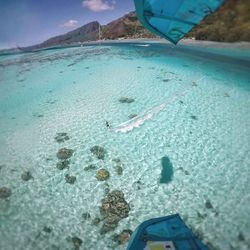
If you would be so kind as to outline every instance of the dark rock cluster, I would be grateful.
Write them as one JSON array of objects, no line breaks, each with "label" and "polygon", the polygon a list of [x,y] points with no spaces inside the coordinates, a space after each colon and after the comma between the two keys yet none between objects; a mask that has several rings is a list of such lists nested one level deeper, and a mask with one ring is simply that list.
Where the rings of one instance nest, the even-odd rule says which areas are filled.
[{"label": "dark rock cluster", "polygon": [[77,250],[80,248],[83,242],[80,238],[76,237],[72,237],[71,239],[74,246],[74,249]]},{"label": "dark rock cluster", "polygon": [[66,134],[68,133],[57,133],[54,139],[59,143],[65,142],[66,141],[70,139],[68,135]]},{"label": "dark rock cluster", "polygon": [[88,220],[92,217],[91,216],[87,211],[87,213],[83,213],[82,216],[83,220]]},{"label": "dark rock cluster", "polygon": [[117,165],[116,167],[115,165],[115,170],[118,175],[122,175],[123,173],[123,169],[121,165]]},{"label": "dark rock cluster", "polygon": [[126,230],[123,230],[120,234],[114,235],[114,241],[115,241],[119,244],[124,244],[129,241],[130,238],[132,234],[132,231],[128,229],[124,229]]},{"label": "dark rock cluster", "polygon": [[206,208],[209,209],[213,209],[213,206],[210,200],[206,200],[205,205]]},{"label": "dark rock cluster", "polygon": [[75,183],[76,179],[76,177],[75,176],[71,176],[68,174],[66,174],[65,177],[66,183],[73,184]]},{"label": "dark rock cluster", "polygon": [[59,161],[56,165],[57,169],[62,170],[70,168],[69,167],[70,161],[68,160],[62,160],[64,161]]},{"label": "dark rock cluster", "polygon": [[193,115],[190,116],[193,120],[197,120],[198,119],[197,116]]},{"label": "dark rock cluster", "polygon": [[0,187],[0,199],[5,199],[11,196],[12,192],[10,188],[4,187]]},{"label": "dark rock cluster", "polygon": [[103,168],[99,170],[98,171],[96,175],[97,180],[101,181],[105,181],[105,180],[109,179],[110,175],[110,173],[105,169]]},{"label": "dark rock cluster", "polygon": [[59,162],[56,165],[57,169],[61,170],[68,169],[69,167],[70,162],[69,158],[73,155],[73,151],[72,149],[62,148],[58,150],[57,155],[56,153],[58,160],[59,158]]},{"label": "dark rock cluster", "polygon": [[169,79],[163,79],[163,82],[169,82],[171,80]]},{"label": "dark rock cluster", "polygon": [[129,217],[128,216],[130,209],[129,205],[124,198],[124,196],[123,192],[118,190],[115,190],[111,192],[103,199],[101,200],[102,204],[100,208],[100,211],[104,219],[103,224],[101,229],[101,233],[105,233],[109,231],[114,230],[117,226],[120,220],[124,218]]},{"label": "dark rock cluster", "polygon": [[96,170],[97,168],[97,166],[93,164],[91,164],[84,168],[85,171]]},{"label": "dark rock cluster", "polygon": [[104,159],[106,152],[106,151],[103,147],[99,146],[95,145],[97,146],[94,146],[90,149],[91,153],[92,153],[99,159],[105,160]]},{"label": "dark rock cluster", "polygon": [[101,219],[97,217],[93,219],[92,224],[92,225],[97,226],[101,221]]},{"label": "dark rock cluster", "polygon": [[245,241],[245,237],[243,233],[240,232],[238,235],[238,240],[241,241]]},{"label": "dark rock cluster", "polygon": [[113,158],[113,162],[115,163],[114,169],[115,167],[115,170],[118,175],[122,175],[123,173],[122,163],[120,159],[119,158],[115,158],[114,160]]},{"label": "dark rock cluster", "polygon": [[52,228],[47,226],[44,226],[43,231],[47,233],[51,233],[52,232]]},{"label": "dark rock cluster", "polygon": [[21,178],[23,181],[28,181],[32,179],[33,178],[30,172],[31,171],[24,171],[26,172],[22,173]]},{"label": "dark rock cluster", "polygon": [[134,119],[133,118],[137,117],[137,114],[131,114],[127,117],[130,119]]},{"label": "dark rock cluster", "polygon": [[119,100],[120,103],[131,103],[135,101],[133,98],[125,97],[121,97]]},{"label": "dark rock cluster", "polygon": [[57,158],[61,160],[65,160],[69,158],[73,155],[73,151],[72,149],[62,148],[57,152]]}]

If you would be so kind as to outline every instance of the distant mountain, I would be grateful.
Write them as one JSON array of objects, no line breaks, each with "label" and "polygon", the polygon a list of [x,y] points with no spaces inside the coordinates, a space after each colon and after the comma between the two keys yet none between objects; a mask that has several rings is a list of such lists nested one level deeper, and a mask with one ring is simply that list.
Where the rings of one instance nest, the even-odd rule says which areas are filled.
[{"label": "distant mountain", "polygon": [[49,39],[42,43],[41,46],[46,46],[44,47],[63,44],[67,44],[79,42],[83,42],[91,40],[97,40],[98,38],[99,29],[100,25],[97,21],[94,21],[82,26],[81,27],[62,35],[57,36]]},{"label": "distant mountain", "polygon": [[128,38],[150,38],[157,37],[144,28],[138,20],[136,15],[135,12],[131,12],[118,19],[113,21],[106,25],[102,26],[102,39],[109,39]]},{"label": "distant mountain", "polygon": [[45,41],[40,44],[35,45],[23,48],[18,48],[21,50],[27,51],[32,50],[50,47],[59,46],[78,43],[80,42],[93,41],[98,40],[99,34],[99,30],[100,24],[96,21],[94,21],[80,27],[65,34],[53,37]]},{"label": "distant mountain", "polygon": [[[27,51],[50,47],[81,43],[88,41],[95,41],[101,39],[105,39],[105,40],[109,39],[128,38],[151,38],[156,37],[151,33],[144,29],[138,20],[134,11],[133,11],[118,19],[113,21],[106,25],[102,26],[96,21],[89,23],[69,32],[65,34],[53,37],[40,44],[23,48],[19,48],[20,50]],[[100,27],[100,33],[98,32]]]}]

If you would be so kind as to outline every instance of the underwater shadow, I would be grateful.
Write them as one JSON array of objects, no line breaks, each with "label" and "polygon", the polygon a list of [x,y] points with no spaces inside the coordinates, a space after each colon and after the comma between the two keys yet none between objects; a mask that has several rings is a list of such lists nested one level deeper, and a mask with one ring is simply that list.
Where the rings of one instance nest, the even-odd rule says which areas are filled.
[{"label": "underwater shadow", "polygon": [[167,156],[165,156],[161,158],[161,163],[162,169],[161,173],[160,182],[162,184],[166,184],[172,181],[173,175],[173,165],[170,160]]}]

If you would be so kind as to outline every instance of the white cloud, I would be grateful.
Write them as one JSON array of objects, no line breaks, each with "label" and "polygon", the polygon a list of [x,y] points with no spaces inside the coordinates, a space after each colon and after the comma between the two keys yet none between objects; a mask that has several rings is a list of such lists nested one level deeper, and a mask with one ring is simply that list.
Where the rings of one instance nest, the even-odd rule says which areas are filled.
[{"label": "white cloud", "polygon": [[68,20],[68,21],[62,24],[61,27],[72,28],[77,27],[79,22],[76,20]]},{"label": "white cloud", "polygon": [[113,0],[109,3],[108,1],[102,0],[85,0],[82,2],[82,6],[87,8],[95,12],[99,12],[109,10],[113,10],[115,6],[116,2],[117,1]]}]

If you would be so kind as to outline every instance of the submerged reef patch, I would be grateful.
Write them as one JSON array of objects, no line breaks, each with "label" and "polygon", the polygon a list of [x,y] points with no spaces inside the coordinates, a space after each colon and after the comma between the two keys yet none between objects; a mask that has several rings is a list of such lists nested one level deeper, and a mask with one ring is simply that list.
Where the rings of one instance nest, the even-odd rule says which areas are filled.
[{"label": "submerged reef patch", "polygon": [[34,117],[41,118],[45,116],[43,114],[35,113],[33,115]]},{"label": "submerged reef patch", "polygon": [[105,233],[115,229],[118,225],[119,221],[124,218],[128,217],[128,216],[130,209],[129,205],[124,198],[124,196],[123,192],[118,190],[115,190],[106,195],[108,196],[101,200],[102,204],[100,208],[100,212],[104,218],[103,223],[101,230],[101,233]]},{"label": "submerged reef patch", "polygon": [[81,246],[83,242],[80,238],[76,237],[72,237],[71,239],[74,246],[74,249],[76,250],[80,249]]},{"label": "submerged reef patch", "polygon": [[111,160],[116,163],[121,163],[121,160],[119,158],[115,158]]},{"label": "submerged reef patch", "polygon": [[137,117],[137,114],[131,114],[127,117],[130,119],[134,119],[133,118]]},{"label": "submerged reef patch", "polygon": [[92,164],[88,165],[88,166],[84,168],[84,171],[96,170],[97,168],[97,166],[93,164]]},{"label": "submerged reef patch", "polygon": [[245,235],[244,237],[243,233],[240,232],[238,235],[238,240],[241,241],[245,241]]},{"label": "submerged reef patch", "polygon": [[133,230],[127,229],[123,230],[120,234],[115,234],[113,238],[115,242],[116,241],[119,245],[122,245],[128,242],[133,232],[131,231]]},{"label": "submerged reef patch", "polygon": [[134,102],[135,100],[135,99],[127,97],[121,97],[119,100],[120,103],[129,103],[127,104]]},{"label": "submerged reef patch", "polygon": [[65,177],[66,183],[73,184],[75,183],[76,179],[76,177],[75,176],[71,176],[68,174],[66,174]]},{"label": "submerged reef patch", "polygon": [[120,159],[118,158],[116,158],[112,160],[115,164],[114,167],[115,170],[118,175],[122,175],[123,173],[123,168],[122,167],[123,165]]},{"label": "submerged reef patch", "polygon": [[197,116],[193,115],[189,116],[192,118],[190,119],[197,120],[198,120]]},{"label": "submerged reef patch", "polygon": [[162,168],[160,182],[160,183],[164,184],[162,183],[166,184],[172,181],[173,175],[173,166],[170,160],[167,156],[165,156],[161,158],[161,164]]},{"label": "submerged reef patch", "polygon": [[171,80],[169,79],[163,79],[163,82],[169,82]]},{"label": "submerged reef patch", "polygon": [[4,187],[0,187],[0,199],[5,199],[11,196],[12,192],[10,188]]},{"label": "submerged reef patch", "polygon": [[106,152],[106,151],[103,147],[99,146],[94,146],[89,150],[99,159],[105,160],[104,159]]},{"label": "submerged reef patch", "polygon": [[118,166],[115,166],[115,170],[118,175],[122,175],[123,173],[123,169],[120,165],[116,165]]},{"label": "submerged reef patch", "polygon": [[101,221],[102,220],[98,217],[97,217],[93,219],[92,224],[92,225],[97,226]]},{"label": "submerged reef patch", "polygon": [[97,180],[101,181],[105,181],[105,180],[109,179],[110,175],[108,171],[105,169],[103,168],[99,170],[98,171],[96,175]]},{"label": "submerged reef patch", "polygon": [[65,160],[69,158],[73,155],[73,151],[72,149],[62,148],[57,152],[57,158],[61,160]]},{"label": "submerged reef patch", "polygon": [[66,141],[70,139],[68,135],[66,134],[68,133],[57,133],[54,139],[59,143],[65,142]]},{"label": "submerged reef patch", "polygon": [[52,232],[52,228],[47,226],[44,226],[43,231],[47,233],[51,233]]},{"label": "submerged reef patch", "polygon": [[64,169],[68,169],[69,167],[70,161],[68,160],[64,160],[59,162],[56,164],[57,169],[62,170]]},{"label": "submerged reef patch", "polygon": [[217,217],[219,215],[219,211],[217,210],[209,199],[207,199],[205,203],[205,205],[206,209],[210,210],[214,215],[215,216]]},{"label": "submerged reef patch", "polygon": [[209,209],[213,209],[213,206],[210,200],[206,200],[205,205],[206,208]]},{"label": "submerged reef patch", "polygon": [[85,220],[89,220],[91,217],[91,215],[87,212],[82,214],[82,218],[85,222]]},{"label": "submerged reef patch", "polygon": [[21,178],[23,181],[28,181],[32,179],[33,178],[30,172],[31,171],[26,171],[22,173]]}]

